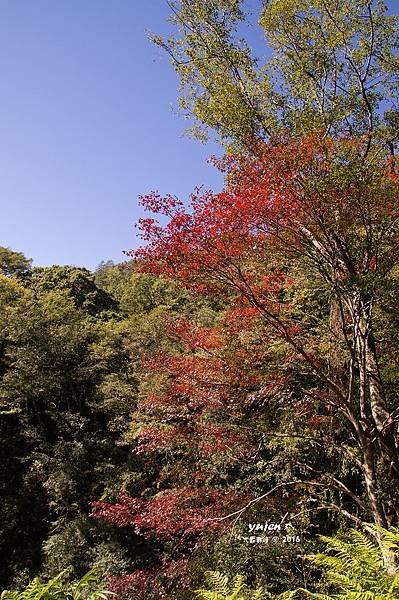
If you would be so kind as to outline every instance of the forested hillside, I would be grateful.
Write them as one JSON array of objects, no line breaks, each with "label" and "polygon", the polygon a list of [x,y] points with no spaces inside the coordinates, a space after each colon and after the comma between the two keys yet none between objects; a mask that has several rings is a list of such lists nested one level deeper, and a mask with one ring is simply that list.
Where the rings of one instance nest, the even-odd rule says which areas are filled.
[{"label": "forested hillside", "polygon": [[101,498],[114,498],[119,490],[137,494],[152,489],[158,466],[145,470],[141,457],[132,451],[134,435],[132,420],[144,379],[142,360],[150,352],[173,345],[164,329],[167,320],[199,310],[185,293],[177,292],[172,285],[158,279],[109,265],[102,266],[94,273],[74,267],[29,268],[29,262],[22,255],[3,248],[1,254],[1,491],[1,577],[3,586],[22,583],[38,572],[53,574],[72,564],[81,574],[94,564],[104,571],[129,572],[137,560],[147,556],[146,542],[141,540],[137,549],[138,537],[110,530],[89,517],[91,501]]},{"label": "forested hillside", "polygon": [[[274,56],[262,66],[240,33],[249,25],[245,2],[237,0],[171,0],[172,35],[168,39],[154,34],[151,39],[168,53],[180,80],[180,108],[194,123],[193,134],[203,140],[212,134],[225,148],[226,156],[212,161],[224,174],[224,189],[217,193],[197,187],[189,199],[152,192],[140,199],[149,216],[138,221],[142,244],[124,264],[102,263],[94,272],[70,266],[34,267],[20,252],[0,248],[1,548],[0,577],[8,589],[22,589],[36,574],[46,580],[72,565],[74,582],[91,569],[120,600],[192,599],[333,598],[375,600],[399,598],[399,402],[398,299],[399,295],[398,22],[381,1],[265,0],[257,17]],[[71,597],[65,590],[48,600]]]}]

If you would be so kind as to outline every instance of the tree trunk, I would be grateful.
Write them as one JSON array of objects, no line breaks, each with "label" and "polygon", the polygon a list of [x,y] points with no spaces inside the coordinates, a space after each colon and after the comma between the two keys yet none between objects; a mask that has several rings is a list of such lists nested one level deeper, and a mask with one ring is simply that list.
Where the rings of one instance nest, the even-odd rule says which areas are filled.
[{"label": "tree trunk", "polygon": [[[369,502],[370,508],[374,523],[380,527],[385,528],[389,525],[386,518],[382,503],[379,498],[379,492],[375,470],[375,458],[371,440],[366,431],[361,437],[361,444],[363,455],[363,461],[362,468],[364,476],[365,485]],[[385,568],[388,574],[393,577],[396,573],[396,562],[394,553],[389,549],[384,546],[380,532],[372,530],[368,531],[373,535],[380,546]]]}]

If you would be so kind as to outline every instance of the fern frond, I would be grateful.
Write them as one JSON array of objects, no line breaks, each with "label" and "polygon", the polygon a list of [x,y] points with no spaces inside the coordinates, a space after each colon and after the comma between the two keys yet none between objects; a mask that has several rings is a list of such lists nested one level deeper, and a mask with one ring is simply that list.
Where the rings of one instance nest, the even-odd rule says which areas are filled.
[{"label": "fern frond", "polygon": [[[293,600],[297,599],[300,600],[304,600],[304,597],[309,598],[316,600],[332,600],[332,597],[323,594],[315,593],[309,591],[302,588],[297,589],[292,591],[288,591],[281,594],[276,598],[279,600]],[[305,594],[305,596],[302,595]]]},{"label": "fern frond", "polygon": [[208,578],[209,585],[214,589],[199,589],[194,592],[203,600],[273,600],[273,597],[261,588],[254,590],[249,589],[245,582],[244,578],[240,575],[235,576],[231,584],[229,584],[229,580],[227,576],[222,574],[218,571],[214,572],[210,571],[205,573],[207,580]]},{"label": "fern frond", "polygon": [[195,593],[199,595],[199,597],[203,600],[225,600],[226,596],[222,596],[218,593],[214,591],[203,589],[197,589],[199,590],[195,590]]},{"label": "fern frond", "polygon": [[231,591],[229,594],[229,600],[235,600],[238,598],[238,594],[242,591],[245,586],[244,580],[242,576],[240,575],[236,575],[233,580],[233,586]]},{"label": "fern frond", "polygon": [[72,567],[68,567],[46,583],[41,582],[38,577],[34,578],[23,591],[5,591],[0,595],[0,600],[108,600],[109,595],[116,595],[112,592],[106,590],[98,580],[94,572],[90,571],[83,576],[77,583],[64,583],[63,580],[67,574],[72,572]]},{"label": "fern frond", "polygon": [[222,596],[226,596],[228,593],[228,577],[217,571],[210,571],[206,573],[206,575],[210,584],[214,590],[216,592]]}]

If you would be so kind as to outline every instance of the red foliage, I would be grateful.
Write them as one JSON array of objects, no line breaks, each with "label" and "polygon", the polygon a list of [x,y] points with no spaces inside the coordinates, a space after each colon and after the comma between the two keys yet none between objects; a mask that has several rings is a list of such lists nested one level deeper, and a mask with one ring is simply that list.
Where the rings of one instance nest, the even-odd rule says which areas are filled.
[{"label": "red foliage", "polygon": [[[319,398],[329,395],[335,384],[323,374],[323,357],[314,357],[312,344],[307,345],[307,331],[294,314],[300,300],[291,301],[297,285],[292,274],[292,258],[299,257],[326,280],[335,284],[390,268],[393,258],[390,254],[392,246],[381,241],[394,230],[389,226],[399,215],[398,188],[395,177],[374,156],[358,161],[364,141],[322,139],[314,133],[302,140],[285,138],[274,144],[258,144],[254,156],[228,156],[217,164],[226,174],[226,187],[220,194],[195,190],[188,209],[178,198],[151,193],[140,200],[145,208],[169,222],[162,227],[154,218],[140,219],[139,226],[146,246],[131,253],[142,270],[172,278],[196,293],[205,293],[224,300],[229,307],[218,327],[202,327],[183,318],[168,326],[169,334],[182,348],[179,354],[158,352],[146,357],[145,364],[149,379],[154,373],[164,376],[164,388],[140,401],[138,411],[151,423],[137,435],[136,453],[167,452],[169,457],[185,453],[185,461],[177,465],[178,476],[167,483],[176,486],[147,499],[120,495],[117,503],[94,502],[92,515],[118,526],[131,527],[145,539],[165,543],[173,541],[188,555],[205,534],[224,523],[214,519],[243,505],[247,497],[206,487],[208,475],[207,463],[216,457],[243,463],[255,447],[250,434],[242,435],[234,422],[237,413],[262,403],[267,396],[286,384],[289,375],[268,367],[268,346],[263,336],[259,344],[257,337],[266,335],[271,342],[289,342],[284,362],[303,360],[324,385],[319,391]],[[143,590],[149,583],[152,571],[137,571],[125,579],[123,585]],[[313,428],[321,428],[328,417],[311,414],[312,408],[306,399],[303,409],[304,418]],[[157,573],[184,567],[164,555]],[[160,583],[158,598],[164,594]]]},{"label": "red foliage", "polygon": [[181,558],[176,560],[162,561],[157,565],[147,569],[136,569],[133,573],[123,576],[112,576],[108,577],[109,590],[116,594],[117,599],[130,598],[133,596],[136,600],[148,600],[149,597],[163,598],[167,596],[168,589],[171,587],[171,582],[178,580],[180,589],[187,588],[188,584],[186,573],[189,559]]},{"label": "red foliage", "polygon": [[132,526],[135,532],[147,539],[170,540],[178,540],[181,544],[193,540],[206,529],[220,527],[223,523],[216,518],[237,504],[236,493],[187,486],[164,491],[148,500],[133,498],[123,493],[118,494],[118,502],[114,504],[100,501],[92,502],[92,517],[104,520],[114,525],[121,527]]},{"label": "red foliage", "polygon": [[181,451],[185,447],[186,453],[195,454],[198,461],[201,458],[217,454],[221,455],[224,453],[231,451],[236,460],[244,457],[249,448],[247,436],[231,430],[226,426],[209,423],[203,423],[197,419],[196,423],[194,422],[189,426],[181,424],[165,429],[161,427],[151,427],[143,429],[137,437],[137,445],[134,451],[138,454],[150,452],[162,452],[163,450],[176,448]]},{"label": "red foliage", "polygon": [[171,336],[177,340],[183,343],[186,351],[204,350],[209,353],[216,350],[220,350],[222,343],[221,333],[218,328],[204,327],[200,327],[187,319],[178,319],[169,325],[168,330]]},{"label": "red foliage", "polygon": [[148,598],[166,598],[172,582],[175,584],[178,582],[179,590],[189,590],[189,579],[187,575],[189,562],[186,557],[167,561],[163,560],[158,564],[147,569],[137,569],[128,575],[108,576],[108,588],[115,594],[118,600],[129,599],[133,596],[135,600],[148,600]]},{"label": "red foliage", "polygon": [[[327,271],[334,258],[337,243],[355,227],[376,236],[357,240],[355,268],[361,273],[384,264],[388,256],[376,251],[382,223],[398,216],[397,189],[389,169],[375,167],[376,158],[356,163],[363,141],[320,139],[316,133],[302,140],[286,139],[275,145],[259,144],[256,157],[229,156],[219,162],[219,167],[227,172],[227,188],[219,194],[192,194],[190,211],[170,196],[162,199],[155,193],[142,199],[143,204],[157,214],[168,215],[169,223],[162,228],[152,219],[140,221],[142,236],[148,245],[131,253],[150,271],[173,277],[196,292],[211,292],[231,299],[231,294],[251,305],[264,315],[269,312],[275,315],[277,306],[282,305],[281,299],[291,282],[287,276],[282,257],[307,256],[310,261],[324,261]],[[341,265],[342,277],[348,276],[346,264]],[[379,187],[379,195],[374,194],[376,181]]]},{"label": "red foliage", "polygon": [[[174,339],[180,342],[182,349],[181,354],[169,354],[165,352],[158,352],[147,357],[144,366],[150,382],[153,374],[166,376],[163,389],[140,400],[138,407],[139,412],[153,419],[153,423],[142,428],[136,436],[135,452],[139,454],[147,452],[183,452],[194,461],[202,458],[227,455],[231,460],[244,460],[247,455],[253,453],[253,442],[247,432],[239,429],[225,417],[238,415],[248,395],[261,387],[265,390],[281,384],[284,378],[265,372],[261,367],[267,363],[264,345],[251,341],[252,331],[258,317],[246,309],[235,309],[233,325],[229,330],[231,314],[227,313],[221,326],[204,328],[185,320],[179,320],[168,328]],[[243,334],[250,338],[239,342],[239,336]]]}]

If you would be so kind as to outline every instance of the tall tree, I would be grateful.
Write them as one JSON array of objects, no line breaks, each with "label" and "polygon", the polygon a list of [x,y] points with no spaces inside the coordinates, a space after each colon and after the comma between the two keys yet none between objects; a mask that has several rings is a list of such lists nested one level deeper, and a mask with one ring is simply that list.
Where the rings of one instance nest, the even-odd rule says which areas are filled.
[{"label": "tall tree", "polygon": [[[399,61],[397,56],[398,42],[397,16],[388,15],[383,0],[343,0],[331,2],[324,0],[264,0],[257,18],[265,36],[265,47],[254,52],[241,36],[243,31],[250,37],[253,18],[244,0],[169,0],[174,33],[171,37],[152,36],[153,41],[167,51],[181,82],[179,104],[183,112],[197,123],[192,131],[204,140],[212,129],[223,143],[232,143],[248,149],[248,141],[255,137],[266,138],[285,128],[302,133],[316,128],[324,132],[372,135],[386,144],[393,151],[399,135],[397,110]],[[262,63],[255,53],[269,53],[267,44],[273,55]]]},{"label": "tall tree", "polygon": [[[269,338],[262,342],[270,344],[270,339],[281,340],[295,363],[298,382],[305,371],[309,378],[302,382],[302,397],[307,398],[315,416],[332,418],[337,428],[336,448],[345,452],[362,479],[363,490],[360,494],[337,477],[324,478],[317,484],[340,490],[356,507],[354,514],[332,502],[326,503],[359,523],[356,511],[361,510],[382,528],[399,520],[394,487],[385,485],[389,477],[397,483],[399,470],[398,435],[398,400],[389,378],[382,375],[381,364],[391,352],[389,344],[377,343],[375,333],[378,322],[378,311],[383,311],[391,289],[396,289],[398,261],[398,182],[376,150],[365,159],[362,149],[368,141],[345,140],[335,141],[314,134],[301,141],[283,139],[280,144],[258,145],[256,158],[230,157],[223,163],[227,170],[227,188],[218,195],[193,196],[191,212],[174,198],[161,199],[154,194],[144,199],[145,206],[156,213],[167,214],[171,222],[162,228],[152,219],[142,221],[143,234],[149,245],[135,253],[152,271],[176,278],[195,292],[221,296],[238,309],[250,309],[267,324]],[[323,291],[328,315],[329,298],[335,298],[338,314],[323,327],[297,306],[306,277],[313,277]],[[346,424],[347,438],[342,440],[341,423]],[[276,377],[282,376],[277,368]]]},{"label": "tall tree", "polygon": [[27,273],[31,267],[32,260],[25,257],[23,253],[14,251],[7,247],[0,246],[0,273],[7,276],[14,275],[22,275]]}]

